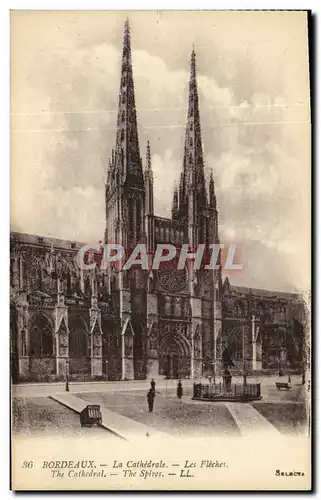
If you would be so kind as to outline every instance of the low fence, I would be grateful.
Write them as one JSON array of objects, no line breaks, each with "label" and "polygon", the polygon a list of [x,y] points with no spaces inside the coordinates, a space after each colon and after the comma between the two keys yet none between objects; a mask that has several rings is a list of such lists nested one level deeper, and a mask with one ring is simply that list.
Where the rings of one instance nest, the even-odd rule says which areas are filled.
[{"label": "low fence", "polygon": [[193,398],[208,399],[217,399],[222,396],[228,399],[242,398],[249,399],[259,399],[261,395],[260,383],[252,384],[232,384],[230,389],[228,390],[224,388],[222,383],[216,384],[208,384],[194,383],[193,388]]}]

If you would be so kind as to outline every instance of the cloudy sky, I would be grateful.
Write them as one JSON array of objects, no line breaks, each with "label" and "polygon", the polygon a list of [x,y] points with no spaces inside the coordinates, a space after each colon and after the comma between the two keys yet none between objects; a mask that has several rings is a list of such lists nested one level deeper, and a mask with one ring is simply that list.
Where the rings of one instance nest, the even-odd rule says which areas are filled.
[{"label": "cloudy sky", "polygon": [[[310,188],[310,125],[307,32],[305,14],[296,12],[215,12],[159,12],[131,12],[132,53],[141,153],[144,158],[147,139],[151,143],[155,185],[155,213],[169,217],[173,186],[178,179],[182,167],[184,128],[186,116],[189,60],[193,44],[196,50],[205,165],[207,176],[213,168],[219,209],[221,242],[235,242],[241,245],[244,270],[228,277],[236,284],[291,291],[309,288]],[[11,124],[12,128],[11,225],[13,230],[81,241],[100,241],[104,231],[104,187],[108,158],[114,145],[124,18],[124,12],[30,12],[11,13]]]}]

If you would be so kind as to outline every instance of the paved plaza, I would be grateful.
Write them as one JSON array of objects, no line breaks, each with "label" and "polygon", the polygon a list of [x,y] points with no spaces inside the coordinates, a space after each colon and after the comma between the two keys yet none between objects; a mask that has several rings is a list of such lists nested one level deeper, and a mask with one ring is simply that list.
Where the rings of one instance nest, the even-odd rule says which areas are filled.
[{"label": "paved plaza", "polygon": [[[126,439],[131,431],[149,436],[158,432],[177,437],[191,436],[237,436],[248,435],[264,427],[264,431],[289,435],[307,433],[307,411],[305,401],[305,386],[301,386],[301,377],[292,377],[292,388],[288,391],[278,391],[275,386],[276,377],[260,378],[263,399],[257,402],[247,403],[202,402],[192,400],[192,381],[183,381],[183,397],[180,401],[176,396],[176,380],[157,380],[154,412],[149,414],[146,397],[149,386],[149,381],[82,383],[70,383],[70,392],[65,392],[65,384],[29,384],[14,386],[12,392],[12,421],[14,434],[33,435],[53,435],[57,432],[72,436],[87,436],[94,439],[99,438],[119,439],[118,435]],[[89,403],[102,405],[104,428],[81,428],[79,421],[79,411]]]}]

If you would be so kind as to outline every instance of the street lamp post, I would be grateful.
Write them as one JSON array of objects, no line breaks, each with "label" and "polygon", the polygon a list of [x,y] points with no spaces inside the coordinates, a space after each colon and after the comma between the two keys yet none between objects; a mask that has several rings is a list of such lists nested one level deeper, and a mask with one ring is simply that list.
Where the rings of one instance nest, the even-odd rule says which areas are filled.
[{"label": "street lamp post", "polygon": [[66,392],[69,392],[69,358],[67,358],[66,361],[66,377],[65,388]]},{"label": "street lamp post", "polygon": [[212,364],[213,368],[213,381],[215,387],[216,379],[216,362],[215,360]]}]

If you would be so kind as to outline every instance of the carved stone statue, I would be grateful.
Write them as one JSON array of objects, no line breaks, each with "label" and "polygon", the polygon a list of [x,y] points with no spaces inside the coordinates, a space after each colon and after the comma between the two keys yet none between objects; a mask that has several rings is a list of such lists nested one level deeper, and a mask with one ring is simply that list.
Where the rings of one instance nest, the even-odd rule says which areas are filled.
[{"label": "carved stone statue", "polygon": [[125,339],[124,337],[125,347],[125,356],[128,357],[132,356],[133,342],[132,336],[131,333],[125,333]]},{"label": "carved stone statue", "polygon": [[223,375],[223,386],[224,390],[229,391],[231,391],[231,386],[232,376],[229,370],[227,369],[225,369]]},{"label": "carved stone statue", "polygon": [[52,245],[49,251],[46,253],[45,258],[45,265],[48,273],[50,274],[54,272],[55,270],[55,252],[53,246],[54,245]]},{"label": "carved stone statue", "polygon": [[227,347],[223,350],[222,357],[222,361],[224,369],[228,369],[230,367],[234,367],[235,365],[231,358],[231,354],[229,349]]}]

